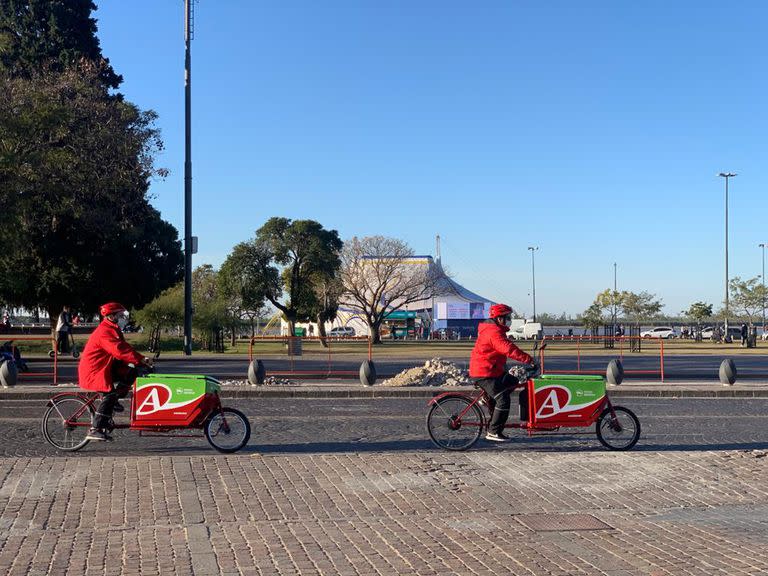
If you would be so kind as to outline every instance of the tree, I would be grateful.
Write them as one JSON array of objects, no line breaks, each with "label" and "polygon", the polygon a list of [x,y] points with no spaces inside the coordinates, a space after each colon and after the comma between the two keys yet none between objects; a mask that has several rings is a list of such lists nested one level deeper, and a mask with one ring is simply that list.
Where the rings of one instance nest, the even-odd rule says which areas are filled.
[{"label": "tree", "polygon": [[700,328],[700,326],[702,321],[708,318],[711,318],[713,314],[713,305],[701,301],[690,304],[689,309],[683,312],[683,315],[693,319]]},{"label": "tree", "polygon": [[594,302],[581,314],[580,318],[585,327],[591,330],[597,330],[603,321],[603,310],[598,302]]},{"label": "tree", "polygon": [[662,304],[661,300],[657,300],[655,295],[645,291],[638,293],[634,293],[630,291],[623,291],[620,296],[621,308],[624,317],[638,325],[643,321],[658,315],[662,308]]},{"label": "tree", "polygon": [[0,201],[4,224],[0,229],[0,298],[15,306],[47,309],[52,325],[64,303],[89,312],[107,300],[117,300],[132,308],[149,301],[181,277],[183,258],[177,233],[148,202],[147,195],[150,179],[163,172],[154,168],[154,156],[162,147],[153,112],[144,112],[121,99],[107,97],[98,68],[86,67],[57,74],[48,73],[13,79],[0,72]]},{"label": "tree", "polygon": [[254,239],[236,246],[223,265],[230,284],[243,298],[245,308],[256,308],[255,303],[266,299],[282,313],[289,326],[289,333],[294,335],[295,323],[317,318],[320,313],[328,310],[318,301],[318,289],[322,293],[321,285],[334,277],[340,265],[339,254],[343,244],[335,230],[327,230],[318,222],[311,220],[293,220],[273,216],[258,230]]},{"label": "tree", "polygon": [[762,311],[763,304],[766,298],[766,291],[760,281],[759,277],[743,280],[739,277],[735,277],[729,282],[730,300],[730,304],[733,310],[737,312],[742,317],[746,317],[751,325],[754,317],[758,315],[758,311]]},{"label": "tree", "polygon": [[616,324],[618,312],[621,308],[622,304],[622,293],[615,290],[607,289],[597,294],[595,302],[602,311],[610,313],[609,314],[612,325]]},{"label": "tree", "polygon": [[97,65],[99,69],[99,80],[105,88],[118,88],[123,78],[116,74],[102,54],[96,34],[96,20],[91,17],[91,12],[97,9],[92,0],[3,0],[0,4],[0,71],[6,71],[10,77],[30,77],[43,70],[59,73],[78,66],[85,61]]},{"label": "tree", "polygon": [[437,294],[440,280],[446,276],[438,266],[411,262],[413,251],[405,242],[397,239],[380,236],[359,238],[355,237],[347,242],[342,250],[340,276],[344,288],[343,301],[345,306],[359,313],[367,321],[374,343],[380,343],[380,328],[387,315],[412,303],[430,299]]},{"label": "tree", "polygon": [[184,291],[183,282],[167,289],[133,315],[136,324],[143,326],[149,334],[149,351],[160,353],[160,336],[163,329],[168,329],[184,323]]},{"label": "tree", "polygon": [[251,336],[255,336],[255,321],[265,310],[265,301],[266,297],[263,291],[249,282],[248,265],[244,260],[248,257],[244,253],[248,248],[248,244],[238,244],[227,258],[220,269],[217,277],[219,292],[229,313],[232,347],[236,344],[237,328],[247,321],[251,329]]}]

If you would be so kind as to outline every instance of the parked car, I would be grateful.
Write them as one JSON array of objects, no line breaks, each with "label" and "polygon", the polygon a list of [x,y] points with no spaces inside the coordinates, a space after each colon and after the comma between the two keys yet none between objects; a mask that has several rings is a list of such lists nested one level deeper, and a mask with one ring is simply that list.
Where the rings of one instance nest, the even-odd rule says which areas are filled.
[{"label": "parked car", "polygon": [[328,335],[332,337],[354,337],[356,334],[354,327],[344,326],[331,328]]},{"label": "parked car", "polygon": [[672,327],[655,327],[651,329],[641,332],[640,336],[644,338],[658,338],[669,339],[678,337],[676,333]]},{"label": "parked car", "polygon": [[[721,332],[721,336],[727,341],[740,341],[741,337],[741,330],[739,326],[729,326],[727,336],[725,335],[723,327],[720,328]],[[714,328],[710,326],[706,326],[702,331],[702,339],[712,339]],[[762,339],[766,339],[765,334],[764,334]]]}]

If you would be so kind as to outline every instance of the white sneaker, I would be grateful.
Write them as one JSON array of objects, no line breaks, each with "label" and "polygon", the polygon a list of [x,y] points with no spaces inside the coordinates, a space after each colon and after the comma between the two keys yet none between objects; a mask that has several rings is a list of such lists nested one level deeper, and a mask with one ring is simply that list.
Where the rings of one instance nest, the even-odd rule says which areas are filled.
[{"label": "white sneaker", "polygon": [[488,432],[485,437],[486,440],[497,442],[506,442],[511,439],[502,433]]}]

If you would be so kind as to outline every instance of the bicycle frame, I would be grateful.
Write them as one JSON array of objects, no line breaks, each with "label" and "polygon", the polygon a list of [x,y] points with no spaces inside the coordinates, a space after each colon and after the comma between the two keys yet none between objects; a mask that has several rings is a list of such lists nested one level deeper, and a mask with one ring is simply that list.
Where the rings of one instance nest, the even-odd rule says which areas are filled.
[{"label": "bicycle frame", "polygon": [[[223,422],[226,427],[226,418],[223,413],[220,397],[217,393],[212,401],[206,403],[206,409],[201,411],[192,424],[176,424],[164,422],[154,425],[138,423],[134,421],[135,409],[133,401],[131,409],[131,422],[127,424],[113,424],[113,429],[127,429],[142,432],[156,432],[161,433],[179,429],[202,429],[208,418],[216,412],[221,412]],[[48,402],[48,406],[57,407],[57,400],[65,398],[77,398],[85,403],[67,419],[59,411],[59,414],[67,425],[74,427],[91,427],[90,419],[81,421],[80,419],[90,408],[97,409],[96,403],[99,398],[100,394],[96,392],[84,393],[85,392],[64,392],[54,395]]]},{"label": "bicycle frame", "polygon": [[[526,421],[513,422],[505,424],[505,428],[523,429],[528,431],[529,436],[538,431],[555,431],[562,427],[587,427],[593,425],[606,408],[610,410],[612,420],[616,421],[616,415],[607,393],[596,405],[594,410],[586,417],[570,420],[566,424],[557,423],[557,425],[537,422],[534,383],[530,378],[525,384],[528,398],[528,417]],[[481,410],[483,417],[479,423],[470,421],[464,422],[463,418],[476,405],[489,402],[490,398],[482,388],[475,395],[459,392],[445,392],[434,397],[430,400],[429,405],[433,405],[444,398],[457,397],[466,399],[469,403],[460,414],[456,415],[455,420],[462,426],[479,426],[485,429],[488,424],[485,417],[485,412]],[[516,385],[506,388],[510,393],[521,386]]]}]

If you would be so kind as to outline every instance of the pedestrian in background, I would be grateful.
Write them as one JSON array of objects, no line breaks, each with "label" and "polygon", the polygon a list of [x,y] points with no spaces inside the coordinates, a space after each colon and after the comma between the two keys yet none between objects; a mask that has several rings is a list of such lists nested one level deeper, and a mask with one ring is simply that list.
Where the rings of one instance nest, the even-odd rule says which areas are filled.
[{"label": "pedestrian in background", "polygon": [[748,327],[746,323],[741,324],[741,345],[744,346],[746,345],[748,333]]},{"label": "pedestrian in background", "polygon": [[72,325],[70,311],[70,307],[66,304],[59,315],[56,328],[57,336],[57,349],[60,354],[64,354],[69,353],[69,341]]}]

